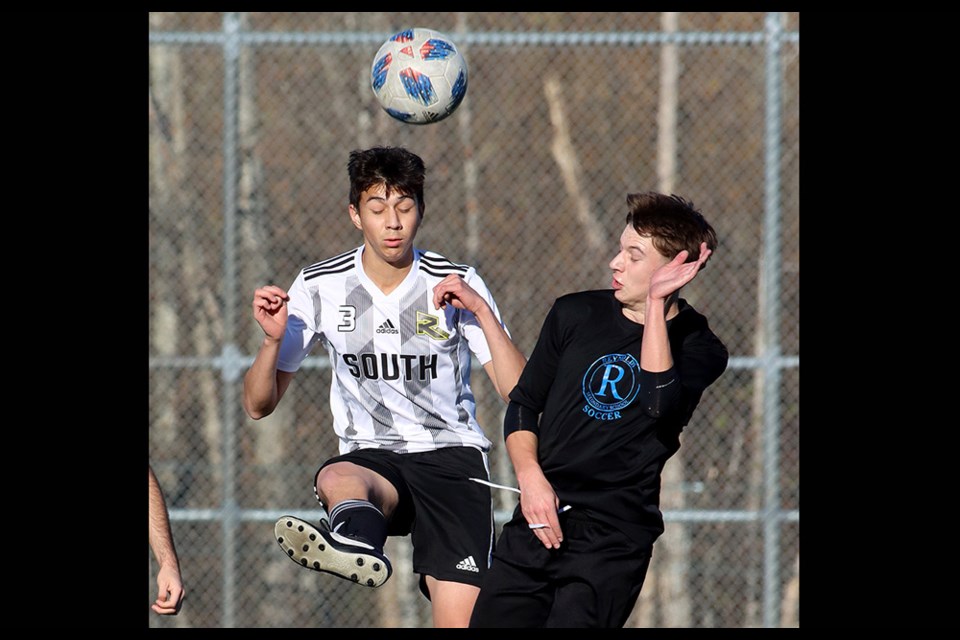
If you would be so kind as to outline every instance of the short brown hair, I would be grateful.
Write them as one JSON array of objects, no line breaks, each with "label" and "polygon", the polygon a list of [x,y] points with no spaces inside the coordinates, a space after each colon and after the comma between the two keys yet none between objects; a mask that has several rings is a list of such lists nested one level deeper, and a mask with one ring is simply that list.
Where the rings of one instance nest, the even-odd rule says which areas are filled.
[{"label": "short brown hair", "polygon": [[648,191],[648,192],[628,194],[626,198],[628,209],[626,220],[640,236],[650,237],[655,248],[667,258],[672,259],[682,250],[687,250],[689,254],[687,262],[699,259],[701,242],[706,242],[708,248],[712,251],[716,248],[717,240],[716,232],[692,203],[677,195],[669,195]]},{"label": "short brown hair", "polygon": [[360,194],[374,185],[383,184],[386,188],[387,195],[394,191],[402,195],[416,197],[420,215],[424,214],[424,198],[425,164],[420,157],[404,148],[396,147],[375,147],[365,150],[357,150],[350,152],[348,163],[350,182],[349,203],[358,208],[360,204]]}]

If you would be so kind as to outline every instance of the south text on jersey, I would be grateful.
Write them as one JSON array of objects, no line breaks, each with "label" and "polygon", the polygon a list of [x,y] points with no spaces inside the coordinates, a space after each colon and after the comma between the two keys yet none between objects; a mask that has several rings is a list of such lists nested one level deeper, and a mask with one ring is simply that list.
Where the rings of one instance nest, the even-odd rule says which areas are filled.
[{"label": "south text on jersey", "polygon": [[423,381],[437,378],[437,354],[417,355],[378,353],[348,353],[342,355],[343,361],[355,378],[395,380],[403,376],[405,380],[416,380]]}]

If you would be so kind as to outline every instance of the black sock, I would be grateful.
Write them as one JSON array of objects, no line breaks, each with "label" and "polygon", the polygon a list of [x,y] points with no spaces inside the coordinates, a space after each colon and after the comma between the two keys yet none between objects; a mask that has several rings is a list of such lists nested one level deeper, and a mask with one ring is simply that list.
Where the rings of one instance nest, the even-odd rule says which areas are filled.
[{"label": "black sock", "polygon": [[329,512],[331,529],[338,534],[356,538],[369,544],[382,553],[387,536],[387,522],[381,511],[369,501],[356,499],[349,499],[341,502]]}]

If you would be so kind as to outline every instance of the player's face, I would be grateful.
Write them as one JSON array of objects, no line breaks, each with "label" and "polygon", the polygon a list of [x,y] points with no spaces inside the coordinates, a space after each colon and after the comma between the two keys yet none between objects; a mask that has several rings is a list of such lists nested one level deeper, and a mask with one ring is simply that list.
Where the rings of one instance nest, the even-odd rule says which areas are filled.
[{"label": "player's face", "polygon": [[619,243],[619,250],[609,264],[612,271],[612,285],[615,297],[629,310],[642,310],[645,305],[651,275],[657,269],[670,261],[655,248],[650,237],[642,236],[635,231],[632,225],[628,223],[621,235]]},{"label": "player's face", "polygon": [[374,186],[360,194],[359,207],[349,206],[351,218],[355,226],[363,232],[365,248],[382,261],[393,265],[404,266],[413,259],[413,243],[421,220],[416,197],[393,192],[387,197],[385,184]]}]

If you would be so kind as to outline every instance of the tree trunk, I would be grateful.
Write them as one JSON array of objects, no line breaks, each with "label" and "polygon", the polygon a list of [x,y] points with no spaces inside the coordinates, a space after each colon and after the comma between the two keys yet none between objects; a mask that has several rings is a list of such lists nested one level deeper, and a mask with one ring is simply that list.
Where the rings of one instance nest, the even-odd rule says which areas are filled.
[{"label": "tree trunk", "polygon": [[[628,624],[634,622],[646,627],[657,626],[672,628],[683,628],[691,626],[691,603],[688,590],[691,538],[688,524],[674,521],[667,526],[664,535],[656,544],[642,593],[652,597],[652,603],[644,603],[640,599]],[[659,191],[672,194],[676,178],[676,125],[678,66],[676,44],[667,43],[662,46],[658,119],[657,173]],[[685,507],[684,483],[685,483],[683,447],[667,462],[662,473],[661,510],[679,510]],[[661,15],[662,30],[666,33],[675,33],[677,29],[677,13],[666,12]]]},{"label": "tree trunk", "polygon": [[[176,215],[182,210],[184,137],[183,126],[182,63],[175,47],[157,47],[150,57],[150,88],[149,92],[151,125],[149,143],[151,190],[150,215],[153,220],[150,237],[151,267],[149,288],[152,305],[152,314],[150,327],[151,353],[160,356],[176,356],[179,334],[173,284],[176,279],[176,260],[163,258],[176,256],[179,250]],[[176,417],[176,374],[168,368],[151,371],[151,406],[154,417],[150,442],[163,451],[169,451],[178,440],[178,421]],[[162,466],[155,469],[161,485],[167,493],[174,493],[173,477],[164,477]],[[157,28],[160,18],[153,12],[150,16],[151,26]]]},{"label": "tree trunk", "polygon": [[[749,511],[759,512],[763,510],[764,494],[764,477],[763,460],[764,438],[764,393],[766,374],[761,366],[755,370],[751,404],[750,435],[748,439],[749,471],[746,503],[745,508]],[[763,568],[762,563],[747,561],[744,568],[745,586],[744,593],[746,602],[743,626],[747,628],[754,628],[762,626],[763,612]],[[754,345],[755,353],[759,356],[765,353],[768,341],[764,320],[766,306],[764,302],[765,279],[762,255],[761,253],[758,282],[757,313]],[[745,526],[742,553],[748,558],[764,558],[761,522]]]}]

